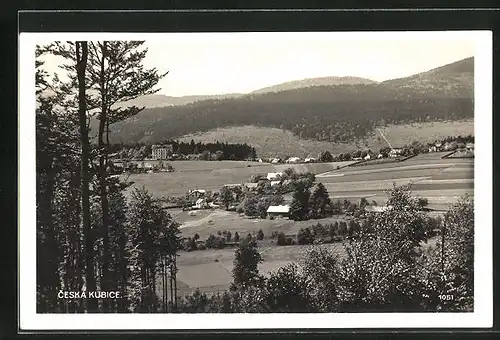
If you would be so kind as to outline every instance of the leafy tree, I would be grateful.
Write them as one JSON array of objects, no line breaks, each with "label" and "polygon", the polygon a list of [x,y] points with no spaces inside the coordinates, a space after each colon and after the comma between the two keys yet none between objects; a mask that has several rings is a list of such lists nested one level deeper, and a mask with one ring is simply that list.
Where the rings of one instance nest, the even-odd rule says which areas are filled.
[{"label": "leafy tree", "polygon": [[237,233],[239,232],[235,232],[234,238],[234,242],[239,242],[240,238],[239,234]]},{"label": "leafy tree", "polygon": [[333,162],[334,159],[333,158],[332,154],[327,150],[322,152],[321,152],[319,156],[319,161],[322,162]]},{"label": "leafy tree", "polygon": [[428,204],[428,199],[426,198],[418,198],[418,202],[417,200],[418,205],[422,208],[426,207]]},{"label": "leafy tree", "polygon": [[225,186],[221,188],[220,193],[220,198],[223,204],[226,209],[227,210],[234,199],[233,196],[233,192],[232,194],[231,189]]},{"label": "leafy tree", "polygon": [[259,202],[258,197],[254,196],[251,196],[244,199],[244,212],[246,216],[259,216],[260,214],[258,207]]},{"label": "leafy tree", "polygon": [[257,244],[254,240],[250,240],[246,239],[245,241],[241,242],[235,252],[235,257],[233,263],[234,266],[232,271],[233,279],[232,287],[249,286],[260,286],[263,279],[258,270],[258,264],[264,261],[258,251]]},{"label": "leafy tree", "polygon": [[332,213],[332,203],[329,197],[329,195],[326,189],[322,183],[319,182],[309,200],[309,204],[310,214],[312,218],[323,218]]},{"label": "leafy tree", "polygon": [[228,242],[232,241],[231,240],[232,235],[230,231],[227,231],[226,236],[227,243]]},{"label": "leafy tree", "polygon": [[343,237],[347,236],[348,226],[347,228],[347,223],[345,221],[341,221],[339,224],[339,235]]},{"label": "leafy tree", "polygon": [[263,229],[259,229],[259,230],[257,234],[257,240],[263,240],[264,236],[264,234],[262,230]]},{"label": "leafy tree", "polygon": [[291,219],[296,220],[304,220],[308,218],[309,208],[309,203],[310,193],[308,188],[303,184],[298,184],[293,195],[293,199],[290,208],[290,215]]},{"label": "leafy tree", "polygon": [[326,227],[320,223],[319,223],[312,225],[312,239],[315,240],[321,241],[327,237],[328,235],[328,231]]},{"label": "leafy tree", "polygon": [[301,228],[297,234],[297,242],[299,245],[312,244],[314,240],[313,237],[313,236],[309,228]]},{"label": "leafy tree", "polygon": [[283,246],[286,245],[286,240],[285,236],[283,232],[279,232],[277,235],[277,245]]},{"label": "leafy tree", "polygon": [[310,295],[310,286],[308,278],[300,273],[297,265],[292,263],[280,268],[276,271],[272,273],[266,284],[266,300],[269,312],[287,312],[298,313],[311,312],[313,299]]},{"label": "leafy tree", "polygon": [[421,283],[417,280],[417,259],[415,250],[424,239],[425,235],[425,217],[420,211],[416,200],[410,196],[410,186],[395,187],[391,192],[387,204],[391,208],[381,213],[372,215],[372,222],[373,234],[365,236],[363,232],[356,238],[345,244],[347,256],[342,262],[342,288],[340,294],[344,304],[342,308],[349,310],[357,308],[361,310],[373,309],[414,311],[422,308],[421,304],[423,291]]},{"label": "leafy tree", "polygon": [[[430,248],[429,253],[425,256],[424,265],[419,277],[424,277],[423,281],[430,305],[441,311],[472,311],[474,304],[474,205],[472,197],[466,196],[457,201],[445,215],[441,227],[441,237],[436,247]],[[439,295],[452,295],[454,299],[448,300],[439,298]]]},{"label": "leafy tree", "polygon": [[369,204],[366,198],[362,197],[360,200],[360,201],[359,205],[360,209],[364,211],[365,207],[369,205]]},{"label": "leafy tree", "polygon": [[319,246],[308,250],[304,258],[301,262],[303,276],[310,280],[309,293],[314,302],[312,304],[317,312],[337,312],[339,303],[339,288],[341,275],[339,263],[340,261],[337,253],[330,248],[323,246]]}]

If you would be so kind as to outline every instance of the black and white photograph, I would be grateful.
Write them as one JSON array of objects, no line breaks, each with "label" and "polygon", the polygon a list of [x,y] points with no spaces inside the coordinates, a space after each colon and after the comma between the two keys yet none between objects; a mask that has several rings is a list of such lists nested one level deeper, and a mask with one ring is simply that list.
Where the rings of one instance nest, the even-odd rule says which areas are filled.
[{"label": "black and white photograph", "polygon": [[36,328],[85,328],[84,320],[95,320],[92,328],[174,329],[178,328],[357,327],[421,327],[484,326],[492,323],[491,240],[491,32],[482,31],[424,31],[420,32],[237,32],[215,33],[22,33],[20,37],[20,284],[21,322]]}]

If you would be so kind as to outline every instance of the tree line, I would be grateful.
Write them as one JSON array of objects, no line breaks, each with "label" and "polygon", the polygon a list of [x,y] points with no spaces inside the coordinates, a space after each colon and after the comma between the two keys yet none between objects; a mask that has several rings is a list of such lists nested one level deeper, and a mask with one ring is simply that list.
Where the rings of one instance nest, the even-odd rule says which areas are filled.
[{"label": "tree line", "polygon": [[[36,48],[36,138],[37,182],[36,189],[37,211],[37,311],[41,313],[50,312],[157,312],[161,306],[166,310],[168,297],[164,295],[162,306],[157,299],[160,282],[166,287],[170,280],[170,304],[175,303],[176,252],[179,247],[178,225],[162,207],[161,202],[151,196],[143,189],[136,189],[127,203],[123,192],[126,185],[109,174],[110,151],[109,128],[111,124],[138,114],[143,109],[134,106],[116,108],[115,104],[157,92],[154,88],[163,75],[156,68],[145,69],[142,63],[147,53],[142,41],[78,41],[74,42],[57,42]],[[69,80],[62,80],[56,75],[45,72],[43,59],[45,55],[60,56],[64,61],[60,67]],[[99,297],[111,291],[121,298],[60,299],[60,292],[94,292]],[[90,118],[98,118],[97,143],[91,143],[89,133]]]},{"label": "tree line", "polygon": [[[249,239],[243,241],[236,250],[232,270],[233,281],[228,290],[221,293],[211,294],[202,293],[198,290],[180,300],[178,311],[188,313],[248,313],[397,312],[470,312],[474,307],[474,254],[474,205],[471,197],[466,196],[451,207],[442,220],[434,220],[430,224],[425,213],[420,211],[418,201],[409,195],[408,187],[397,187],[391,193],[388,203],[394,208],[371,216],[370,222],[359,226],[358,236],[342,242],[342,256],[332,248],[320,245],[310,248],[299,262],[280,267],[267,276],[262,275],[257,268],[264,261],[255,240]],[[430,225],[439,228],[438,241],[434,244],[428,241]]]},{"label": "tree line", "polygon": [[[192,139],[189,143],[175,140],[166,140],[159,143],[165,145],[172,145],[172,153],[178,155],[197,155],[201,154],[203,160],[255,160],[257,156],[255,148],[245,143],[221,143],[217,141],[214,143],[208,143],[196,142]],[[117,155],[124,159],[144,159],[152,156],[152,144],[138,143],[128,144],[115,143],[110,146],[110,152],[119,154]]]}]

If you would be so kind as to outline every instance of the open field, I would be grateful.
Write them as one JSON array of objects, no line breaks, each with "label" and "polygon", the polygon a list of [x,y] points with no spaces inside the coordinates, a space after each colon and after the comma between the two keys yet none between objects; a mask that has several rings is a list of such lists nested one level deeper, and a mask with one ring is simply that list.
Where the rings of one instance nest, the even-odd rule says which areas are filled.
[{"label": "open field", "polygon": [[[221,292],[229,288],[230,283],[232,280],[231,272],[233,267],[234,249],[228,248],[219,250],[208,250],[188,252],[181,252],[178,261],[178,287],[180,296],[192,293],[198,287],[202,292],[211,293]],[[283,266],[292,263],[298,263],[303,259],[306,252],[316,245],[272,246],[259,245],[259,249],[264,261],[259,266],[260,273],[267,275]],[[345,251],[341,242],[329,244],[321,245],[323,247],[332,249],[341,258],[345,256]],[[422,249],[435,245],[437,238],[432,238],[426,243],[422,243]]]},{"label": "open field", "polygon": [[[412,195],[428,198],[429,207],[442,211],[429,213],[433,216],[439,215],[464,194],[474,195],[474,159],[441,159],[443,153],[420,155],[401,162],[384,164],[368,164],[362,167],[345,167],[337,170],[336,164],[281,165],[241,162],[176,162],[177,172],[171,173],[143,174],[130,177],[136,185],[143,184],[156,195],[160,196],[177,194],[182,195],[190,188],[199,188],[217,190],[224,184],[245,182],[254,173],[262,173],[279,171],[289,166],[297,167],[298,171],[316,171],[317,181],[323,183],[328,190],[332,199],[358,201],[362,196],[381,205],[387,201],[386,190],[391,189],[394,182],[398,185],[412,182]],[[192,216],[179,209],[168,210],[181,225],[182,236],[188,237],[198,233],[202,240],[219,231],[230,230],[233,236],[237,231],[243,238],[247,233],[256,234],[258,230],[262,229],[266,238],[258,246],[265,261],[259,267],[264,275],[289,263],[300,261],[305,251],[311,246],[275,246],[269,238],[274,231],[283,232],[287,235],[295,235],[300,228],[309,227],[316,223],[330,223],[346,218],[341,216],[326,219],[303,221],[293,221],[286,219],[252,219],[243,217],[236,213],[219,210],[199,210]],[[234,248],[188,252],[180,251],[178,263],[178,283],[179,295],[189,294],[199,287],[202,292],[211,293],[227,289],[232,279],[231,272],[233,266]],[[325,245],[333,248],[342,257],[345,251],[340,243]]]},{"label": "open field", "polygon": [[[345,162],[316,163],[306,164],[275,164],[253,162],[225,161],[174,161],[169,163],[174,167],[175,172],[163,172],[147,174],[140,174],[122,175],[122,178],[134,183],[128,191],[135,187],[139,187],[143,185],[154,195],[158,197],[169,196],[184,196],[189,189],[219,190],[224,184],[238,184],[246,182],[255,174],[261,174],[265,175],[269,172],[278,172],[283,171],[288,168],[293,168],[298,172],[306,172],[321,173],[344,167],[352,162]],[[149,163],[154,163],[154,161],[149,161]]]},{"label": "open field", "polygon": [[[377,152],[380,148],[388,146],[378,130],[373,131],[364,142],[356,143],[334,143],[301,139],[290,131],[274,128],[268,128],[253,126],[238,126],[234,127],[219,128],[211,131],[183,136],[180,140],[187,142],[191,140],[207,143],[215,141],[233,143],[246,143],[254,147],[260,157],[288,156],[309,157],[316,157],[320,151],[327,150],[335,154],[355,151],[361,148],[368,148]],[[474,121],[470,119],[461,121],[445,122],[415,123],[404,125],[389,125],[378,128],[394,147],[402,146],[416,140],[423,143],[432,142],[450,136],[474,134]]]},{"label": "open field", "polygon": [[314,224],[319,222],[323,224],[337,221],[346,220],[343,216],[334,217],[315,220],[303,221],[295,221],[287,219],[257,219],[242,217],[238,213],[221,210],[213,210],[197,211],[197,215],[189,217],[188,213],[178,210],[168,210],[172,215],[181,225],[182,236],[187,237],[194,236],[195,232],[199,234],[201,239],[205,239],[211,234],[215,234],[219,231],[230,230],[233,236],[237,231],[241,238],[249,234],[256,234],[259,229],[262,229],[266,237],[270,236],[274,231],[282,232],[286,235],[295,235],[300,228],[309,227]]},{"label": "open field", "polygon": [[445,153],[419,155],[402,162],[388,164],[368,165],[362,168],[350,167],[321,174],[317,176],[317,180],[322,182],[328,190],[332,199],[339,199],[358,200],[363,196],[370,201],[375,200],[379,204],[384,204],[387,198],[385,191],[391,189],[394,182],[398,185],[412,183],[412,195],[428,198],[430,208],[444,210],[462,196],[466,194],[474,195],[474,161],[470,159],[440,159]]}]

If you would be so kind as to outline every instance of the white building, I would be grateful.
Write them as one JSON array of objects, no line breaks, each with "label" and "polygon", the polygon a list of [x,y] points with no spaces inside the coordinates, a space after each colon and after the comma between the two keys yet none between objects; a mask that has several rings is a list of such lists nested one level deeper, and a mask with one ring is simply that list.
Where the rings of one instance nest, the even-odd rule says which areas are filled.
[{"label": "white building", "polygon": [[279,185],[280,181],[281,180],[277,180],[275,181],[271,181],[271,187],[273,187],[277,185]]},{"label": "white building", "polygon": [[173,154],[173,146],[171,145],[153,145],[152,148],[152,159],[155,160],[161,160],[166,159]]},{"label": "white building", "polygon": [[402,150],[400,149],[391,149],[391,151],[389,153],[389,157],[394,158],[400,155],[401,155]]},{"label": "white building", "polygon": [[274,173],[268,173],[266,178],[271,181],[273,181],[279,179],[283,174],[283,172],[278,172]]},{"label": "white building", "polygon": [[370,160],[371,158],[370,154],[367,154],[364,158],[364,160]]},{"label": "white building", "polygon": [[205,199],[201,198],[200,198],[198,199],[197,199],[193,208],[198,209],[204,209],[209,207],[209,206]]},{"label": "white building", "polygon": [[285,162],[289,164],[293,163],[296,163],[300,162],[300,158],[298,157],[291,157]]},{"label": "white building", "polygon": [[277,206],[270,206],[267,210],[268,217],[269,216],[280,216],[282,217],[289,216],[290,210],[290,206],[288,205],[279,205]]},{"label": "white building", "polygon": [[311,163],[316,162],[316,159],[312,157],[309,157],[305,159],[304,162],[307,163]]},{"label": "white building", "polygon": [[281,162],[281,159],[279,158],[276,158],[272,159],[271,163],[273,164],[277,164]]}]

